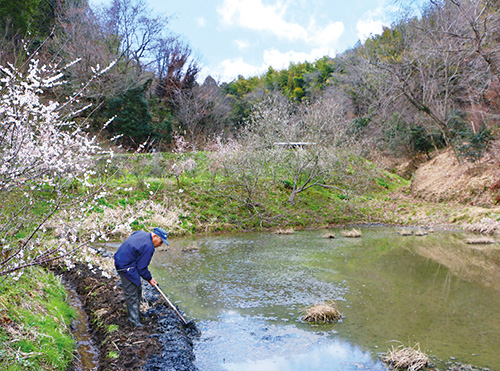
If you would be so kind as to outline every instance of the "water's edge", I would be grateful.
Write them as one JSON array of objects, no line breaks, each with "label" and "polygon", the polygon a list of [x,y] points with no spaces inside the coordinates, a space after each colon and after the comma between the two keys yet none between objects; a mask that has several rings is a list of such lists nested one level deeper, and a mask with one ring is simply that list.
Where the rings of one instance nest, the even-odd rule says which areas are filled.
[{"label": "water's edge", "polygon": [[[180,321],[172,309],[166,306],[157,293],[147,282],[143,281],[143,294],[146,300],[141,309],[142,316],[141,321],[144,326],[135,328],[127,319],[124,295],[118,277],[107,278],[99,268],[89,269],[86,265],[78,264],[70,271],[57,267],[52,267],[56,274],[61,275],[68,289],[68,300],[82,316],[78,325],[76,320],[73,328],[77,331],[77,326],[83,326],[84,330],[75,336],[78,346],[75,363],[68,371],[99,371],[140,369],[146,371],[164,371],[168,370],[189,371],[198,371],[194,364],[193,335]],[[86,344],[88,334],[92,334],[97,352],[89,351],[81,346]],[[80,341],[80,334],[84,334]]]},{"label": "water's edge", "polygon": [[71,325],[71,330],[76,342],[76,357],[72,367],[74,371],[94,371],[98,370],[99,364],[99,352],[94,339],[91,333],[88,317],[84,309],[80,299],[74,287],[67,282],[63,282],[68,296],[68,302],[72,308],[76,311],[76,316]]}]

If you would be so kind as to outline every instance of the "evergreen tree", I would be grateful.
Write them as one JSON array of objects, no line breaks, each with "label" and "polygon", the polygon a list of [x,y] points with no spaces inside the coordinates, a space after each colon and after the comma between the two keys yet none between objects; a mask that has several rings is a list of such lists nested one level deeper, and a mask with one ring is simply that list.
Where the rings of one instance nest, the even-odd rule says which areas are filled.
[{"label": "evergreen tree", "polygon": [[119,141],[125,145],[136,148],[154,134],[151,125],[151,116],[149,112],[149,104],[145,97],[145,93],[148,83],[142,86],[136,87],[129,89],[124,93],[112,98],[107,101],[107,106],[105,116],[110,117],[116,116],[106,130],[112,135],[124,135]]},{"label": "evergreen tree", "polygon": [[27,32],[32,19],[37,10],[40,0],[0,0],[0,21],[3,29],[8,24],[12,25],[11,33],[16,33],[23,35]]}]

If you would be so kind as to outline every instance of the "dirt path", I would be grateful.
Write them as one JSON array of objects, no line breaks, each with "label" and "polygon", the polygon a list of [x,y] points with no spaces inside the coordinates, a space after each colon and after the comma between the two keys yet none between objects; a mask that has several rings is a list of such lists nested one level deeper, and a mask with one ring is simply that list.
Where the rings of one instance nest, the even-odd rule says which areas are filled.
[{"label": "dirt path", "polygon": [[63,272],[60,268],[55,268],[56,272],[63,275],[65,280],[73,286],[79,295],[84,308],[89,318],[90,326],[100,353],[98,370],[186,371],[198,371],[194,364],[193,338],[196,334],[188,333],[179,319],[171,309],[166,307],[152,287],[148,284],[143,285],[144,296],[147,300],[147,304],[141,306],[141,311],[144,315],[141,322],[146,326],[139,328],[132,326],[127,319],[124,295],[117,278],[106,278],[99,269],[91,270],[83,265],[79,265],[72,270]]}]

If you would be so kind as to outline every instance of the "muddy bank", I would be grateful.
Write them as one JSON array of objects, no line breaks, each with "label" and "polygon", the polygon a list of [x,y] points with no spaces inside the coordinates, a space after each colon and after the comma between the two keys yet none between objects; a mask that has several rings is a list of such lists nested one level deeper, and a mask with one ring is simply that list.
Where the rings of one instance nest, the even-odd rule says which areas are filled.
[{"label": "muddy bank", "polygon": [[151,336],[161,344],[160,352],[153,354],[146,363],[143,369],[145,371],[168,371],[172,370],[185,371],[198,371],[193,363],[194,359],[193,346],[193,338],[199,335],[196,329],[186,328],[174,311],[169,308],[165,303],[160,303],[161,299],[151,286],[147,285],[143,285],[144,295],[149,302],[158,303],[147,311],[146,315],[152,319],[155,324],[155,330]]},{"label": "muddy bank", "polygon": [[180,320],[173,311],[164,304],[154,289],[147,283],[143,284],[144,295],[147,301],[141,306],[141,310],[143,327],[136,327],[129,323],[126,314],[125,300],[118,277],[106,278],[99,269],[90,270],[87,266],[80,264],[67,272],[58,266],[53,269],[58,273],[62,275],[67,282],[74,287],[87,314],[93,336],[99,350],[99,371],[110,370],[187,371],[198,371],[194,365],[193,338],[196,334],[187,332]]}]

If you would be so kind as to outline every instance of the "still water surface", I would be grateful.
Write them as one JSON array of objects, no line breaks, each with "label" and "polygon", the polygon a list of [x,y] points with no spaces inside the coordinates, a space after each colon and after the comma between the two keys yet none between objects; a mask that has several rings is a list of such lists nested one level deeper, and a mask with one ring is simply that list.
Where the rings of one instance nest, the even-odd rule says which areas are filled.
[{"label": "still water surface", "polygon": [[[168,296],[184,310],[190,319],[195,319],[203,334],[195,345],[198,368],[205,371],[226,370],[258,370],[263,371],[286,370],[386,370],[377,355],[402,342],[406,346],[418,343],[423,351],[444,361],[454,360],[500,371],[500,249],[497,245],[466,245],[467,236],[461,233],[439,231],[425,236],[399,236],[397,228],[379,227],[362,228],[363,238],[343,238],[337,229],[335,239],[324,238],[325,231],[299,231],[292,235],[277,235],[269,233],[250,233],[179,239],[173,239],[168,250],[156,252],[150,268]],[[314,326],[300,321],[303,310],[308,306],[335,300],[345,319],[336,324]]]}]

